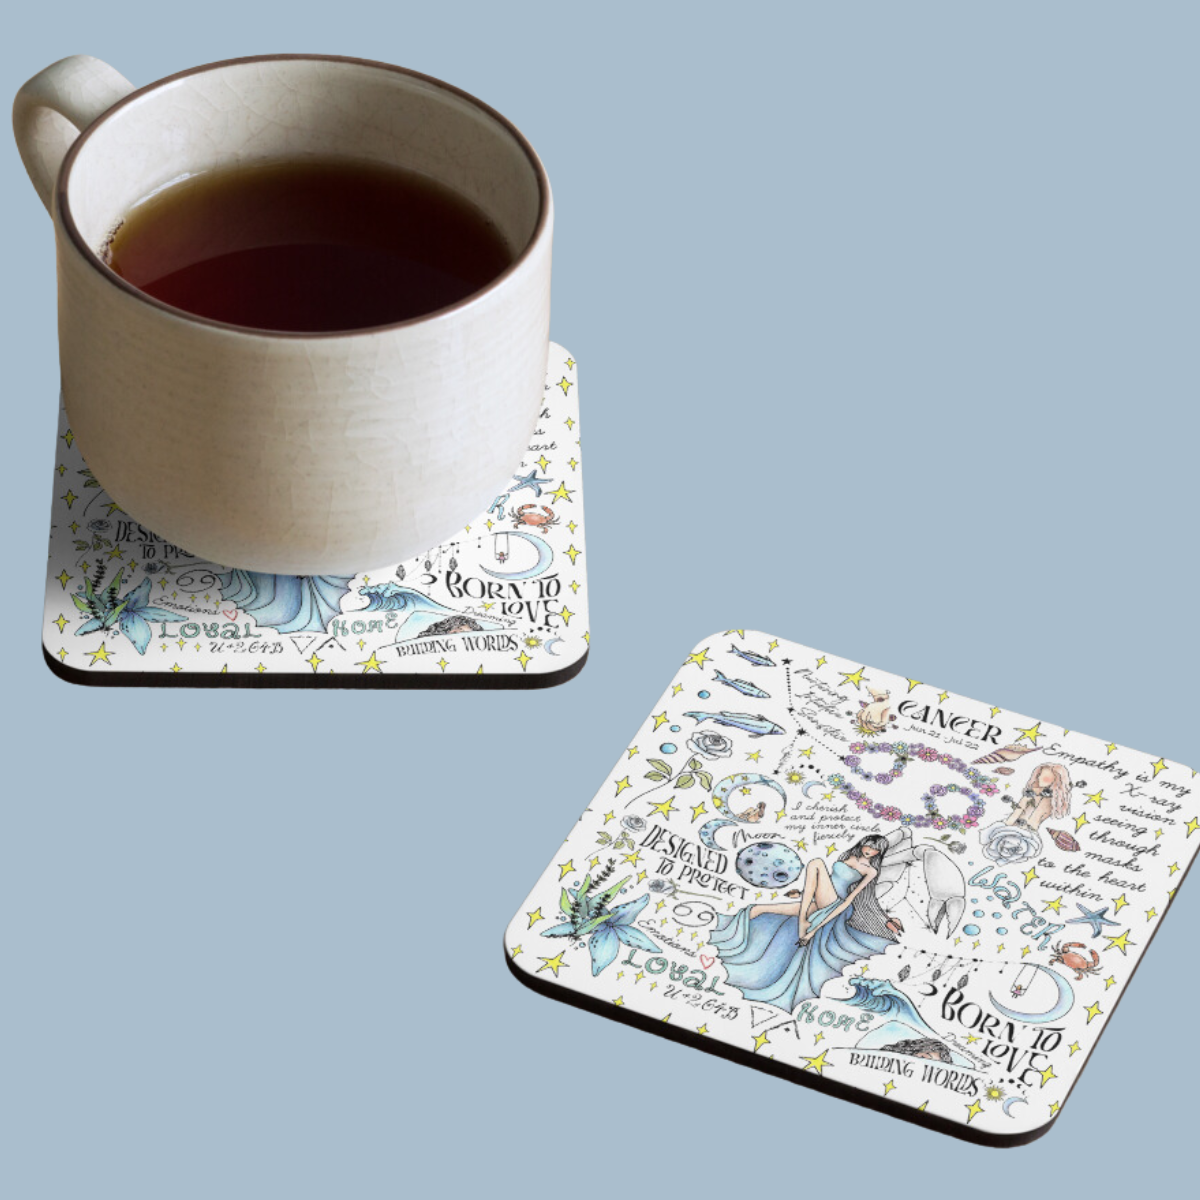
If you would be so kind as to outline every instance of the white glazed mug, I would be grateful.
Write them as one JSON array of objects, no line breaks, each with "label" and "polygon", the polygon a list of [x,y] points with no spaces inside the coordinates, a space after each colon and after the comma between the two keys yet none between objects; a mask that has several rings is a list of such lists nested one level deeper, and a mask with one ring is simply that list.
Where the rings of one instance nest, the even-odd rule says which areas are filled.
[{"label": "white glazed mug", "polygon": [[[137,90],[109,65],[82,55],[61,60],[28,81],[15,98],[14,127],[23,162],[54,223],[57,246],[60,359],[64,403],[88,465],[119,505],[157,535],[215,563],[275,574],[351,573],[408,559],[454,534],[501,493],[526,450],[542,401],[548,351],[553,210],[549,181],[532,147],[508,121],[478,100],[442,82],[387,64],[318,55],[277,55],[220,62],[183,72]],[[198,317],[150,297],[115,274],[101,259],[107,242],[135,203],[179,177],[253,161],[329,155],[401,165],[447,184],[490,216],[516,255],[511,266],[482,290],[438,312],[390,325],[329,335],[252,330]]]}]

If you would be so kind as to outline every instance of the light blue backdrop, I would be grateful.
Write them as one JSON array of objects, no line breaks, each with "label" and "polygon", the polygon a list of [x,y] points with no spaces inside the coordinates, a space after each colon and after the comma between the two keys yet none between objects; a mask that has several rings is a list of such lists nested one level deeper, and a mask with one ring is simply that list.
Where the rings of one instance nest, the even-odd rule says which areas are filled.
[{"label": "light blue backdrop", "polygon": [[288,49],[379,57],[443,77],[485,98],[522,126],[547,163],[558,201],[553,333],[581,362],[593,660],[564,690],[512,695],[95,692],[59,683],[42,664],[38,640],[57,388],[52,231],[10,145],[3,158],[5,403],[4,774],[0,832],[0,1194],[15,1198],[356,1197],[522,1192],[531,1196],[835,1194],[849,1190],[1120,1194],[1193,1178],[1199,885],[1186,887],[1054,1133],[1002,1158],[541,999],[510,979],[500,932],[689,647],[712,630],[752,626],[1181,761],[1200,761],[1196,611],[1198,9],[1187,4],[924,5],[321,4],[85,5],[71,0],[8,17],[0,54],[7,91],[57,57],[88,51],[140,83],[206,60]]}]

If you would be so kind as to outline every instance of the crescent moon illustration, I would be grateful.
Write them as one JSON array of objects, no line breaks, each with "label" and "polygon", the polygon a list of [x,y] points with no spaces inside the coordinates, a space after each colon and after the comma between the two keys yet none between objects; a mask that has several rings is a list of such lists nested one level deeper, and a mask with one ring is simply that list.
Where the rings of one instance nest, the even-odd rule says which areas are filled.
[{"label": "crescent moon illustration", "polygon": [[1069,982],[1062,976],[1041,965],[1035,965],[1035,970],[1042,972],[1054,980],[1057,991],[1056,1003],[1047,1011],[1042,1013],[1026,1013],[1015,1010],[1002,1004],[989,992],[989,999],[993,1007],[1002,1015],[1008,1018],[1028,1023],[1045,1023],[1058,1020],[1069,1012],[1075,1001],[1074,992]]},{"label": "crescent moon illustration", "polygon": [[810,780],[802,785],[801,790],[805,798],[809,800],[809,788],[815,786],[823,787],[827,786],[822,780]]},{"label": "crescent moon illustration", "polygon": [[714,786],[712,793],[714,801],[718,802],[730,812],[727,800],[729,793],[735,788],[762,785],[770,787],[777,792],[786,802],[786,792],[782,785],[776,781],[760,774],[744,773],[730,776],[722,780]]},{"label": "crescent moon illustration", "polygon": [[721,848],[716,841],[715,836],[718,830],[726,826],[736,826],[739,822],[729,819],[718,818],[708,821],[699,831],[698,835],[705,846],[711,849],[717,850]]},{"label": "crescent moon illustration", "polygon": [[555,657],[559,656],[554,651],[552,647],[556,644],[564,640],[563,638],[555,637],[550,639],[545,643],[544,648],[549,655]]},{"label": "crescent moon illustration", "polygon": [[532,534],[517,530],[510,530],[505,533],[510,538],[518,538],[529,542],[535,546],[538,554],[538,560],[533,566],[522,571],[510,572],[493,570],[485,566],[480,567],[484,572],[496,578],[515,580],[531,579],[543,573],[549,566],[554,556],[554,552],[544,540]]},{"label": "crescent moon illustration", "polygon": [[1010,1110],[1011,1106],[1019,1103],[1026,1104],[1029,1102],[1023,1097],[1019,1096],[1012,1096],[1004,1101],[1002,1107],[1005,1115],[1011,1118],[1014,1117]]}]

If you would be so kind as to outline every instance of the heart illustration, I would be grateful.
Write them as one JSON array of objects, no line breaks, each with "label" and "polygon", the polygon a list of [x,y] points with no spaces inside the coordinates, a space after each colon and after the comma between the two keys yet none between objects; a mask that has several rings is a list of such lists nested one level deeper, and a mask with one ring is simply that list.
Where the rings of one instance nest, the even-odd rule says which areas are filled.
[{"label": "heart illustration", "polygon": [[706,970],[711,969],[715,963],[716,959],[713,957],[702,954],[700,956],[700,960],[702,967]]},{"label": "heart illustration", "polygon": [[224,616],[229,620],[233,620],[236,618],[238,610],[235,608],[231,610],[226,610],[224,609],[220,610],[223,616]]}]

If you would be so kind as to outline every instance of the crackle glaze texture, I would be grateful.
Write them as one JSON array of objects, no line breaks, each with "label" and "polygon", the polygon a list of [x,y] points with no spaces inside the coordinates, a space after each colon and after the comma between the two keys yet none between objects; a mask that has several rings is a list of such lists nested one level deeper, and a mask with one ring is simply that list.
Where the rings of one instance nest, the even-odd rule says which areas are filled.
[{"label": "crackle glaze texture", "polygon": [[[441,541],[481,511],[501,491],[526,450],[539,411],[549,346],[552,201],[543,170],[530,147],[506,121],[469,97],[435,81],[380,64],[305,55],[218,63],[156,83],[111,106],[129,84],[104,64],[78,57],[53,65],[23,88],[13,114],[19,145],[38,192],[50,200],[58,250],[59,326],[64,404],[91,469],[122,508],[160,536],[207,559],[263,572],[301,574],[357,571],[364,563],[401,561]],[[117,278],[100,260],[106,241],[133,204],[185,174],[257,161],[332,154],[416,168],[457,189],[490,215],[519,257],[495,283],[460,304],[411,322],[348,334],[296,335],[260,332],[208,322],[152,301]],[[63,118],[81,127],[100,117],[68,150]],[[56,159],[66,151],[55,187],[45,183]]]}]

